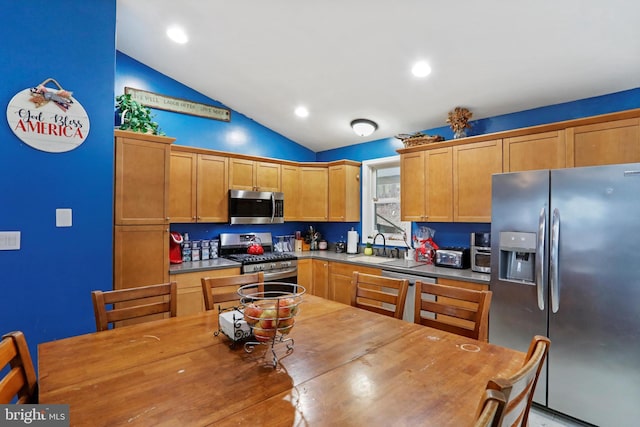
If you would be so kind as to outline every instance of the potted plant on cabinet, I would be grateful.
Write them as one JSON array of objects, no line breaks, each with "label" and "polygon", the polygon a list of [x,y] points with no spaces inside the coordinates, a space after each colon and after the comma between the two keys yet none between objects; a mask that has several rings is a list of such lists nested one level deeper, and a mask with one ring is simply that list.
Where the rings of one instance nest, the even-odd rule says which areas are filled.
[{"label": "potted plant on cabinet", "polygon": [[154,121],[149,107],[144,106],[132,99],[131,94],[123,94],[116,97],[116,108],[119,115],[120,121],[119,129],[142,133],[157,135],[166,135],[160,129],[158,123]]}]

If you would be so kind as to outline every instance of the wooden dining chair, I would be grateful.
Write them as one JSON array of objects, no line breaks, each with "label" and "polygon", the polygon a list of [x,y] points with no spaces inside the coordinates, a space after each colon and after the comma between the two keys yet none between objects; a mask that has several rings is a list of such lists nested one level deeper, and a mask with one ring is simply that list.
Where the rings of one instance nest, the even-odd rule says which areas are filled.
[{"label": "wooden dining chair", "polygon": [[535,390],[539,376],[547,356],[551,342],[547,337],[537,335],[532,339],[524,362],[521,368],[511,376],[507,378],[498,378],[490,380],[486,386],[487,391],[498,391],[503,394],[505,401],[505,406],[501,416],[501,421],[494,426],[502,427],[504,426],[513,427],[517,426],[526,427],[528,424],[528,418]]},{"label": "wooden dining chair", "polygon": [[506,402],[506,398],[502,392],[496,390],[486,389],[479,409],[479,413],[473,427],[499,427],[502,419],[502,415]]},{"label": "wooden dining chair", "polygon": [[414,322],[420,324],[478,340],[486,342],[488,337],[488,315],[492,295],[492,291],[468,289],[416,281],[415,286],[415,301]]},{"label": "wooden dining chair", "polygon": [[8,404],[12,403],[25,404],[34,404],[38,403],[38,386],[34,368],[26,340],[23,333],[19,331],[4,334],[0,343],[0,372],[6,372],[6,375],[2,376],[0,380],[0,404]]},{"label": "wooden dining chair", "polygon": [[[160,314],[176,317],[177,308],[177,286],[175,282],[144,286],[126,289],[107,291],[96,290],[92,292],[92,297],[97,331],[108,330],[111,323],[115,326],[117,322],[135,319],[143,320],[156,320]],[[111,305],[111,310],[107,307]]]},{"label": "wooden dining chair", "polygon": [[402,319],[409,282],[405,279],[391,278],[357,272],[353,273],[351,285],[351,305],[360,308],[399,319]]},{"label": "wooden dining chair", "polygon": [[240,300],[240,296],[237,292],[240,287],[245,285],[256,284],[256,292],[264,292],[264,272],[256,272],[258,273],[236,275],[232,276],[210,277],[205,277],[201,278],[202,289],[206,310],[212,310],[216,308],[216,305],[223,307],[231,306]]}]

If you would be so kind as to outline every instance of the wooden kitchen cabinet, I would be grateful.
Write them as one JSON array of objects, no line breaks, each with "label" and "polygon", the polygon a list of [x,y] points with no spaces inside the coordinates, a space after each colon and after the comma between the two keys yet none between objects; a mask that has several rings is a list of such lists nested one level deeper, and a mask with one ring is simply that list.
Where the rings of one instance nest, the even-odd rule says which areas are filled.
[{"label": "wooden kitchen cabinet", "polygon": [[401,210],[402,220],[407,221],[422,222],[426,221],[437,222],[453,222],[453,180],[452,147],[433,149],[401,155]]},{"label": "wooden kitchen cabinet", "polygon": [[164,283],[168,282],[169,274],[169,234],[168,225],[159,224],[155,225],[123,226],[117,225],[114,228],[114,289],[122,289]]},{"label": "wooden kitchen cabinet", "polygon": [[549,132],[537,133],[527,135],[505,138],[503,141],[503,166],[504,172],[511,172],[562,168],[566,167],[566,158],[565,133],[562,129]]},{"label": "wooden kitchen cabinet", "polygon": [[329,298],[329,262],[325,260],[314,259],[312,263],[313,279],[313,290],[312,294],[324,298]]},{"label": "wooden kitchen cabinet", "polygon": [[168,282],[169,258],[169,222],[168,213],[170,148],[174,138],[115,130],[114,215],[113,270],[113,289],[122,289],[164,283]]},{"label": "wooden kitchen cabinet", "polygon": [[285,221],[300,221],[300,205],[299,198],[301,185],[300,178],[300,166],[282,164],[281,169],[281,189],[284,194],[284,217]]},{"label": "wooden kitchen cabinet", "polygon": [[407,221],[420,222],[425,221],[426,211],[425,160],[425,151],[420,151],[403,154],[401,156],[401,217],[402,221]]},{"label": "wooden kitchen cabinet", "polygon": [[169,168],[170,162],[170,145],[176,139],[167,137],[145,134],[127,131],[115,130],[115,163],[114,204],[114,225],[169,224],[168,211]]},{"label": "wooden kitchen cabinet", "polygon": [[229,163],[229,188],[232,189],[252,191],[268,191],[277,192],[281,191],[281,165],[278,163],[251,160],[231,157]]},{"label": "wooden kitchen cabinet", "polygon": [[182,316],[201,312],[205,310],[203,293],[202,291],[201,278],[206,277],[218,277],[238,275],[241,274],[240,267],[233,267],[235,268],[216,269],[185,273],[175,274],[170,275],[170,281],[175,281],[177,284],[177,315]]},{"label": "wooden kitchen cabinet", "polygon": [[576,167],[640,162],[640,117],[622,120],[618,120],[566,128],[567,167]]},{"label": "wooden kitchen cabinet", "polygon": [[175,146],[171,154],[170,189],[170,199],[169,215],[172,223],[185,223],[202,222],[211,223],[228,221],[228,158],[225,157],[182,151]]},{"label": "wooden kitchen cabinet", "polygon": [[328,298],[335,301],[349,305],[351,304],[352,282],[353,272],[357,271],[364,274],[381,275],[381,269],[361,266],[347,263],[333,262],[333,261],[329,263],[329,293]]},{"label": "wooden kitchen cabinet", "polygon": [[315,295],[313,285],[313,260],[309,258],[302,259],[298,259],[297,264],[298,269],[297,272],[298,276],[297,279],[297,283],[305,288],[307,294]]},{"label": "wooden kitchen cabinet", "polygon": [[328,171],[327,167],[322,167],[302,166],[300,169],[300,183],[299,204],[300,208],[299,217],[299,221],[327,221],[328,217]]},{"label": "wooden kitchen cabinet", "polygon": [[491,222],[491,201],[492,179],[493,174],[502,172],[502,139],[453,146],[453,216],[455,222]]},{"label": "wooden kitchen cabinet", "polygon": [[338,222],[360,222],[360,164],[343,162],[342,164],[328,166],[328,191],[329,205],[328,220]]}]

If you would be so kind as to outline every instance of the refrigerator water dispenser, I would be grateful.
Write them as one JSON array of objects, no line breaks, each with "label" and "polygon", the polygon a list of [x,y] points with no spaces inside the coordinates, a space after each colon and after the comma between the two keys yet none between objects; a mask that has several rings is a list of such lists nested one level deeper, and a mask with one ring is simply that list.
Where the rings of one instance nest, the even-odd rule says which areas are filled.
[{"label": "refrigerator water dispenser", "polygon": [[533,285],[535,276],[536,240],[536,233],[518,232],[500,232],[500,236],[499,247],[500,251],[499,266],[499,279],[521,282]]}]

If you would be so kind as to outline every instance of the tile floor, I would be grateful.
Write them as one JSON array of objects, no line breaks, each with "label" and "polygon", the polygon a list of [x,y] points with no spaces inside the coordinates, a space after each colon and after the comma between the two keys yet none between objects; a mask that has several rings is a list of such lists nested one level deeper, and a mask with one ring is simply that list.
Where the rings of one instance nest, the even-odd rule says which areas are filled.
[{"label": "tile floor", "polygon": [[529,427],[579,427],[588,426],[587,424],[583,424],[571,419],[546,411],[539,407],[532,406],[529,416]]}]

